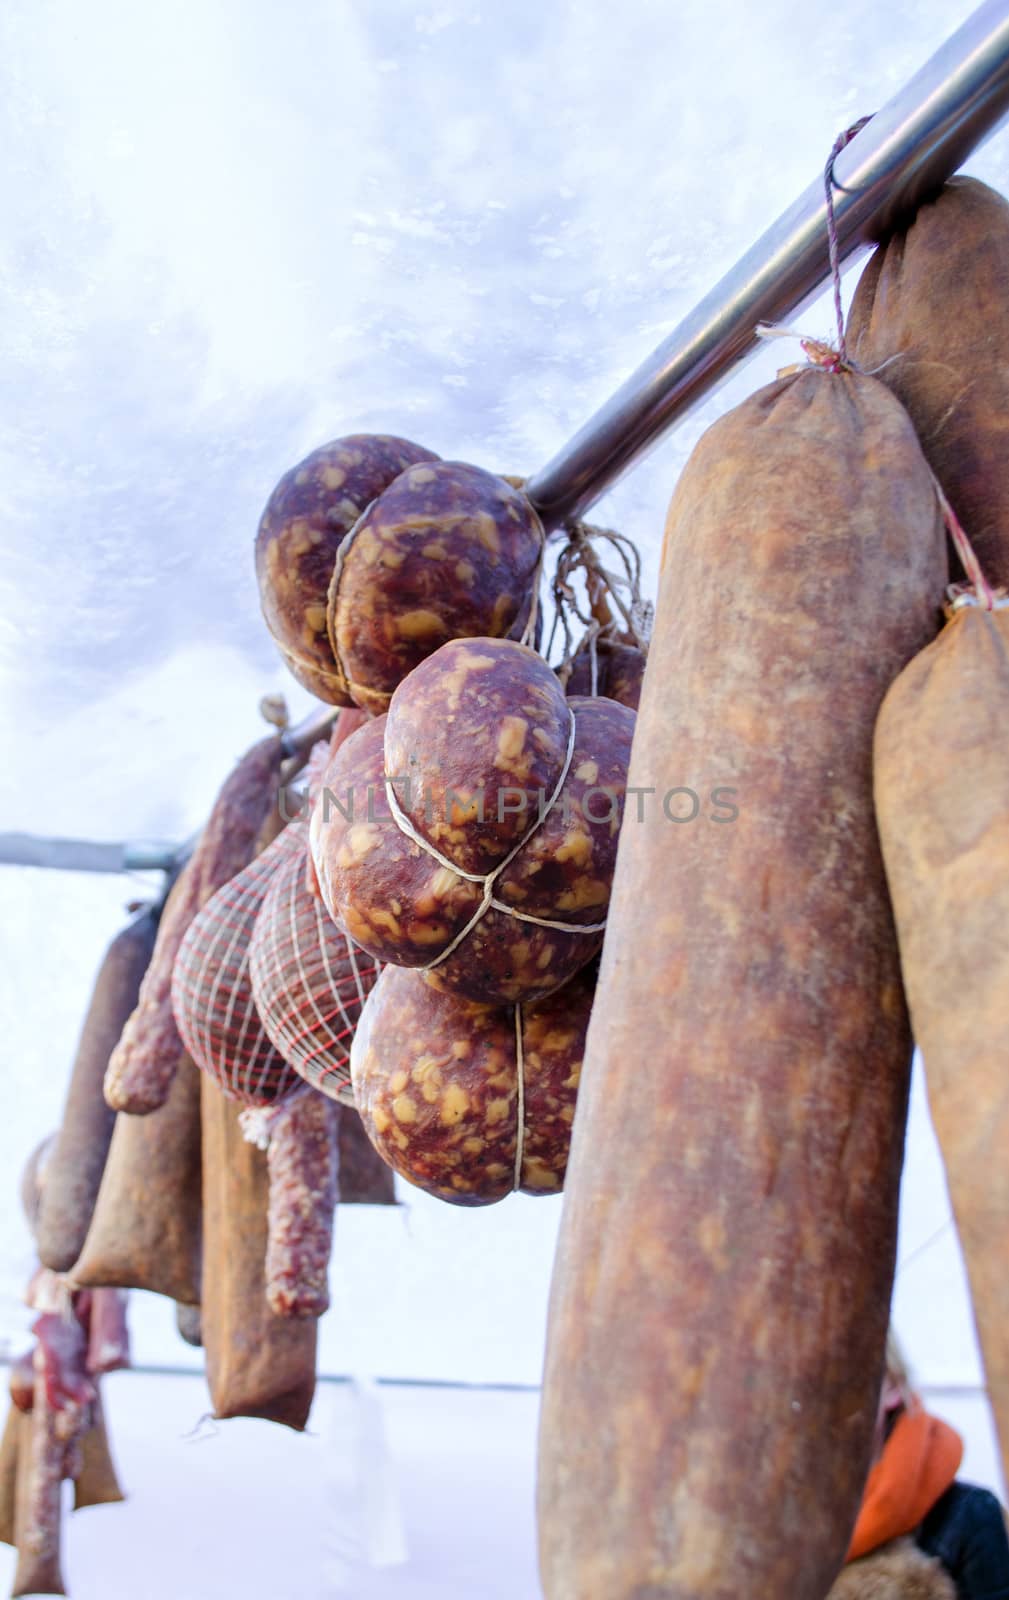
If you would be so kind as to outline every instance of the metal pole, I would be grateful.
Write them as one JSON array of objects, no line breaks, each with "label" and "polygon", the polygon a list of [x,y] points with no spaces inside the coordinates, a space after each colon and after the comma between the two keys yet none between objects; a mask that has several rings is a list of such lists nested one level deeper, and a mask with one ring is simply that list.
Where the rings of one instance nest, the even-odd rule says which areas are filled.
[{"label": "metal pole", "polygon": [[302,721],[286,729],[281,737],[282,747],[286,755],[291,756],[299,755],[320,739],[328,736],[335,720],[339,713],[338,709],[330,706],[321,706],[307,715]]},{"label": "metal pole", "polygon": [[[819,177],[561,451],[526,484],[526,492],[549,527],[584,512],[650,445],[756,347],[756,325],[794,315],[823,287],[829,268],[823,180]],[[849,145],[836,162],[835,214],[842,260],[871,245],[947,179],[1009,112],[1009,0],[987,0]]]},{"label": "metal pole", "polygon": [[[817,179],[578,433],[527,485],[525,490],[549,527],[582,513],[680,417],[710,391],[757,343],[755,326],[794,315],[822,288],[829,270],[823,179]],[[835,217],[842,261],[872,244],[949,176],[1009,113],[1009,0],[986,0],[836,159]],[[0,859],[41,866],[72,866],[86,870],[173,869],[191,847],[140,844],[105,846],[0,835]],[[283,735],[285,753],[293,756],[327,733],[336,713],[332,708],[321,707]]]},{"label": "metal pole", "polygon": [[[13,833],[0,833],[0,865],[28,866],[46,869],[118,874],[134,871],[176,872],[193,850],[198,834],[180,844],[159,841],[101,842]],[[297,757],[318,740],[327,736],[338,713],[336,708],[321,705],[298,723],[286,729],[281,736],[282,749],[288,757]]]}]

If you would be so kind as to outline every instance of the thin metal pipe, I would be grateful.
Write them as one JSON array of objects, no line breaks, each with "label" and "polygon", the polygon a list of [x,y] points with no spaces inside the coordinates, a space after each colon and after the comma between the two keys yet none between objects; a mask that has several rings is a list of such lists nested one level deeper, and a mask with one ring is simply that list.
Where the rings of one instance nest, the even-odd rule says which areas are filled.
[{"label": "thin metal pipe", "polygon": [[338,708],[327,706],[321,706],[307,715],[303,720],[285,730],[281,739],[282,747],[286,755],[292,756],[298,755],[322,738],[328,735],[339,712]]},{"label": "thin metal pipe", "polygon": [[138,841],[128,844],[36,836],[26,833],[0,833],[0,864],[24,866],[55,870],[71,870],[117,874],[129,871],[168,870],[174,863],[179,847],[175,843]]},{"label": "thin metal pipe", "polygon": [[[573,438],[527,485],[526,492],[549,527],[582,513],[663,434],[757,346],[756,326],[795,315],[823,288],[829,269],[825,194],[819,177]],[[872,244],[948,178],[1009,112],[1009,0],[986,0],[841,154],[835,164],[835,213],[841,261]]]},{"label": "thin metal pipe", "polygon": [[[170,873],[177,871],[192,852],[198,833],[180,844],[162,841],[97,842],[86,840],[47,837],[12,832],[0,834],[0,865],[30,866],[35,868],[117,874],[158,870]],[[281,740],[284,753],[290,757],[296,757],[328,733],[338,713],[336,708],[321,706],[283,732]]]},{"label": "thin metal pipe", "polygon": [[[692,406],[707,394],[757,345],[756,325],[794,315],[823,288],[829,267],[824,186],[819,177],[575,436],[527,485],[526,491],[549,528],[584,511]],[[950,175],[1009,113],[1009,0],[986,0],[836,159],[835,217],[841,261],[870,246]],[[9,835],[0,837],[0,861],[103,871],[176,868],[192,847],[192,840],[178,847],[136,843],[112,847]],[[337,712],[322,706],[283,734],[284,752],[294,757],[327,732]]]}]

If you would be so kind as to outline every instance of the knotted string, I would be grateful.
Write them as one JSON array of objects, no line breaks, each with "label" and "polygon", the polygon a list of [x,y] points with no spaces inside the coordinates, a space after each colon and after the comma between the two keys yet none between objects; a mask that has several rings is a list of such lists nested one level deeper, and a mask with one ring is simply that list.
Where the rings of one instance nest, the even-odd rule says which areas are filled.
[{"label": "knotted string", "polygon": [[[341,685],[348,693],[353,685],[343,663],[337,638],[336,619],[340,584],[348,555],[362,525],[380,496],[370,502],[339,543],[336,552],[327,595],[327,627],[330,646]],[[538,539],[538,553],[532,576],[532,591],[529,615],[519,640],[522,645],[534,646],[536,629],[539,613],[539,592],[545,559],[546,533],[541,519],[533,506],[527,502],[534,524],[534,531]],[[505,479],[514,486],[517,480]]]},{"label": "knotted string", "polygon": [[[855,365],[848,358],[841,294],[840,252],[834,204],[834,190],[853,193],[835,178],[834,168],[837,157],[871,120],[871,116],[865,116],[839,135],[832,148],[824,169],[824,186],[826,203],[828,254],[837,334],[836,347],[783,325],[760,323],[755,330],[757,338],[766,339],[796,337],[810,365],[835,374]],[[786,369],[785,375],[795,369]]]},{"label": "knotted string", "polygon": [[828,246],[837,332],[836,371],[847,365],[846,339],[841,294],[841,279],[839,257],[839,248],[834,205],[834,188],[851,193],[835,179],[834,168],[837,156],[846,148],[872,118],[866,115],[837,137],[826,164],[824,174],[824,181],[826,201]]},{"label": "knotted string", "polygon": [[[641,554],[631,539],[617,531],[573,520],[562,525],[567,540],[559,555],[553,581],[554,619],[545,655],[549,660],[559,625],[564,635],[563,657],[558,672],[562,685],[567,686],[575,656],[586,649],[589,655],[591,695],[598,695],[598,642],[611,638],[630,643],[647,655],[654,607],[641,596]],[[614,570],[603,563],[596,545],[608,546],[617,556],[623,570]],[[589,610],[582,609],[573,581],[581,572],[589,600]],[[584,631],[576,646],[572,619],[576,619]],[[618,633],[618,623],[608,603],[615,605],[623,624],[624,634]]]},{"label": "knotted string", "polygon": [[388,773],[384,775],[385,790],[392,817],[400,831],[441,866],[462,879],[482,886],[482,898],[476,912],[442,952],[418,970],[427,971],[435,969],[450,957],[491,909],[537,926],[572,933],[589,933],[604,931],[607,923],[573,924],[535,916],[518,910],[494,897],[494,886],[501,875],[544,823],[554,807],[569,774],[575,745],[576,721],[573,711],[568,706],[569,726],[567,745],[561,772],[546,804],[524,834],[489,874],[474,873],[461,868],[422,835],[402,809]]},{"label": "knotted string", "polygon": [[945,526],[967,576],[967,584],[950,585],[948,591],[953,611],[969,606],[977,606],[989,611],[1006,608],[1007,602],[1002,591],[994,592],[983,572],[979,560],[967,535],[934,473],[930,473]]}]

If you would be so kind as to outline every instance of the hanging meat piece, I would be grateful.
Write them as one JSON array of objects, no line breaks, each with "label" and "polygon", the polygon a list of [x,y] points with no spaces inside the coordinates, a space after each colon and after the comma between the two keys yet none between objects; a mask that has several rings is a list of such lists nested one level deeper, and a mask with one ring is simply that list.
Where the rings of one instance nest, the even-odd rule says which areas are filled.
[{"label": "hanging meat piece", "polygon": [[257,531],[255,551],[256,571],[263,614],[270,632],[293,677],[323,702],[338,705],[352,704],[346,679],[334,656],[327,629],[328,595],[340,546],[369,505],[411,464],[437,461],[435,454],[405,439],[392,436],[360,434],[339,438],[317,449],[285,473],[269,497]]},{"label": "hanging meat piece", "polygon": [[279,1316],[318,1317],[329,1308],[328,1267],[332,1246],[333,1224],[338,1192],[337,1120],[341,1111],[315,1090],[307,1088],[279,1111],[271,1127],[267,1155],[269,1178],[269,1211],[266,1268],[266,1299],[271,1310]]},{"label": "hanging meat piece", "polygon": [[911,1046],[892,916],[872,808],[872,736],[886,687],[935,633],[947,572],[943,527],[930,473],[906,412],[878,380],[810,368],[760,390],[707,431],[682,474],[668,517],[660,593],[629,777],[642,805],[626,822],[578,1103],[551,1298],[539,1452],[540,1571],[547,1600],[739,1600],[740,1595],[820,1600],[844,1561],[864,1482],[880,1386],[892,1283]]},{"label": "hanging meat piece", "polygon": [[45,1164],[45,1185],[41,1194],[37,1225],[37,1248],[43,1264],[57,1271],[66,1271],[76,1261],[90,1225],[112,1137],[115,1113],[105,1102],[102,1086],[110,1057],[135,1006],[154,946],[158,917],[157,909],[149,908],[136,917],[111,943],[98,973],[72,1071],[60,1129]]},{"label": "hanging meat piece", "polygon": [[221,886],[234,877],[252,858],[260,832],[275,804],[277,783],[286,756],[280,736],[263,739],[248,752],[226,780],[193,853],[173,887],[163,911],[152,957],[141,988],[138,1004],[126,1024],[108,1065],[103,1091],[110,1107],[133,1114],[147,1114],[165,1103],[181,1056],[181,1042],[171,1007],[171,982],[178,950],[193,917]]},{"label": "hanging meat piece", "polygon": [[228,1100],[208,1075],[202,1075],[204,1248],[203,1265],[202,1330],[212,1404],[215,1417],[263,1417],[302,1431],[305,1427],[314,1394],[317,1324],[313,1317],[276,1317],[266,1300],[268,1175],[266,1155],[243,1137],[236,1104]]},{"label": "hanging meat piece", "polygon": [[80,1257],[69,1272],[77,1287],[143,1289],[189,1303],[199,1302],[200,1290],[201,1230],[201,1188],[200,1075],[182,1049],[165,1104],[143,1117],[119,1113],[93,1220]]}]

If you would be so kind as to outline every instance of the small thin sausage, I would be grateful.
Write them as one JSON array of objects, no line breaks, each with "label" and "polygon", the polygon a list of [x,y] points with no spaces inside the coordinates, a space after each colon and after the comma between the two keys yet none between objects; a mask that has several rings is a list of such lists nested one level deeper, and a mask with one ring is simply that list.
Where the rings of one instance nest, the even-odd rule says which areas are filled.
[{"label": "small thin sausage", "polygon": [[307,1089],[280,1111],[272,1125],[267,1155],[269,1174],[269,1230],[266,1263],[266,1296],[271,1310],[280,1317],[319,1317],[329,1307],[328,1272],[337,1194],[337,1116],[340,1109],[315,1089]]}]

